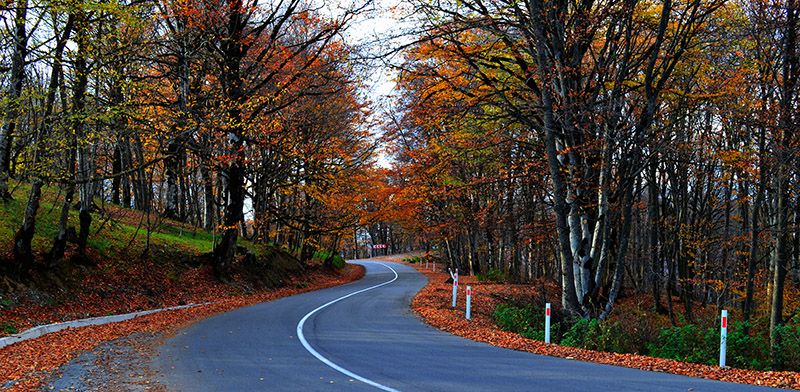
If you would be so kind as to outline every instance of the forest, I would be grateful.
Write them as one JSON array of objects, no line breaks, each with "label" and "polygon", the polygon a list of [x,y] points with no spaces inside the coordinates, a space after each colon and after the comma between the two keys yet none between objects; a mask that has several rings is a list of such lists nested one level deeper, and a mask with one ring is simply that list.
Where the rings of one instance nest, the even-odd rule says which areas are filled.
[{"label": "forest", "polygon": [[355,4],[334,17],[323,15],[312,4],[300,1],[282,1],[263,6],[240,1],[218,6],[201,1],[134,2],[22,0],[3,4],[3,121],[0,136],[0,197],[7,201],[18,184],[29,184],[21,227],[15,228],[12,262],[4,266],[5,273],[20,276],[33,267],[37,258],[32,249],[42,191],[58,192],[61,216],[51,247],[37,257],[52,263],[64,258],[69,234],[69,212],[74,203],[79,212],[75,253],[83,256],[95,212],[103,212],[107,203],[147,214],[147,228],[165,218],[187,223],[215,233],[213,264],[217,274],[224,275],[234,258],[238,238],[274,243],[298,251],[299,259],[309,259],[317,248],[336,249],[340,238],[360,222],[369,200],[360,198],[377,177],[374,156],[378,140],[369,129],[367,100],[356,90],[360,72],[352,63],[355,48],[343,41],[341,32],[364,5]]},{"label": "forest", "polygon": [[[338,255],[354,259],[379,253],[370,245],[387,244],[386,254],[417,250],[463,273],[514,284],[555,283],[564,320],[603,323],[615,317],[615,305],[635,297],[673,327],[709,323],[708,310],[731,309],[746,336],[763,337],[770,369],[787,369],[788,340],[800,347],[800,107],[800,0],[411,0],[399,8],[408,44],[397,45],[390,37],[371,46],[351,43],[346,33],[355,20],[372,9],[372,1],[342,2],[332,14],[315,1],[187,0],[6,0],[0,3],[0,126],[0,204],[19,203],[22,216],[2,223],[0,277],[23,283],[63,263],[92,264],[97,256],[89,244],[122,209],[139,218],[135,234],[147,238],[139,255],[148,255],[151,235],[166,221],[213,236],[207,260],[218,280],[227,280],[241,259],[242,242],[280,248],[305,264],[321,257],[329,264]],[[396,87],[388,108],[379,108],[362,87],[381,62],[396,73]],[[44,200],[56,217],[53,230],[40,231]]]},{"label": "forest", "polygon": [[782,368],[783,333],[798,326],[800,274],[800,197],[798,83],[800,69],[797,0],[566,1],[459,0],[414,2],[418,39],[404,51],[398,79],[399,98],[389,125],[397,163],[394,181],[402,187],[402,200],[418,219],[407,227],[422,233],[441,257],[464,273],[516,282],[557,281],[561,307],[570,318],[607,320],[614,317],[614,308],[621,298],[649,298],[647,308],[665,316],[673,327],[696,323],[713,326],[720,309],[734,310],[746,336],[763,336],[774,368]]}]

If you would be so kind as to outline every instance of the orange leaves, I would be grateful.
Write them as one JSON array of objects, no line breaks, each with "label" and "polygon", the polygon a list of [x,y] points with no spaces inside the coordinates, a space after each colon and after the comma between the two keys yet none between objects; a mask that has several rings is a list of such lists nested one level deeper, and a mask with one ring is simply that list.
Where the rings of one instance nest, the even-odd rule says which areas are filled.
[{"label": "orange leaves", "polygon": [[532,286],[519,285],[487,284],[475,281],[473,277],[465,276],[459,277],[463,285],[472,285],[474,293],[472,320],[467,322],[464,317],[464,296],[460,294],[458,310],[450,309],[451,285],[444,283],[449,276],[445,273],[435,273],[424,270],[424,266],[412,265],[428,277],[428,284],[413,298],[412,307],[429,325],[463,337],[506,348],[538,354],[667,373],[739,383],[785,388],[800,389],[800,373],[745,370],[728,368],[724,369],[714,366],[687,363],[632,354],[622,354],[602,352],[546,344],[540,341],[525,338],[516,333],[501,330],[493,323],[492,316],[494,308],[501,300],[528,292],[532,295],[535,290]]},{"label": "orange leaves", "polygon": [[[82,351],[89,350],[104,342],[110,341],[137,332],[171,332],[206,317],[240,307],[301,293],[347,283],[361,278],[365,272],[362,266],[348,265],[343,271],[335,274],[318,271],[301,278],[292,278],[285,287],[246,295],[235,292],[230,286],[219,285],[210,275],[191,280],[201,287],[196,294],[196,302],[216,301],[212,304],[186,309],[158,313],[118,323],[64,330],[35,339],[22,342],[0,349],[0,380],[13,382],[12,391],[38,391],[42,382],[49,373],[73,359]],[[111,301],[92,301],[95,306],[103,306]],[[110,307],[102,311],[97,310],[97,314],[106,314],[112,311]]]}]

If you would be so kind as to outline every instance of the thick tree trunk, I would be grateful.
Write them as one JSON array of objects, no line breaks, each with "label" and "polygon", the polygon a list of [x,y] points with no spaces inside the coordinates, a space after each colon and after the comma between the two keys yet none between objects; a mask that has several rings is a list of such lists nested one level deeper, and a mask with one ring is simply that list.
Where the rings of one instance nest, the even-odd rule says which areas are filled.
[{"label": "thick tree trunk", "polygon": [[35,227],[36,217],[40,203],[42,184],[41,179],[36,179],[32,184],[26,208],[24,214],[22,225],[15,235],[13,253],[20,269],[24,270],[31,266],[34,260],[31,243],[35,233]]},{"label": "thick tree trunk", "polygon": [[[543,119],[545,135],[545,144],[548,166],[553,186],[554,211],[556,216],[556,229],[558,237],[561,272],[562,308],[573,315],[582,315],[582,313],[574,283],[575,277],[572,265],[572,255],[569,224],[568,223],[570,207],[567,203],[567,187],[561,165],[558,158],[559,152],[556,144],[557,132],[560,132],[555,115],[555,103],[549,86],[553,67],[548,57],[549,49],[546,44],[543,20],[532,21],[532,27],[536,41],[537,67],[540,78],[547,87],[541,90],[541,102],[543,109]],[[536,15],[545,15],[541,1],[531,1],[531,14]]]},{"label": "thick tree trunk", "polygon": [[235,254],[239,230],[239,225],[243,218],[243,212],[245,195],[244,188],[244,168],[238,158],[235,158],[225,170],[228,179],[228,202],[226,206],[223,221],[224,228],[222,233],[221,238],[214,251],[214,265],[217,275],[222,278],[226,277]]}]

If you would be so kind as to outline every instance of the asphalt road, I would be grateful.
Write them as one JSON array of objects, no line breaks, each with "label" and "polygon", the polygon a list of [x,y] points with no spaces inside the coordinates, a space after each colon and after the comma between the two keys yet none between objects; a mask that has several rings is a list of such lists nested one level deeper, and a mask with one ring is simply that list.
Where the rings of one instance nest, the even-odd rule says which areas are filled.
[{"label": "asphalt road", "polygon": [[426,283],[426,278],[411,268],[400,264],[362,260],[355,262],[368,268],[363,280],[346,285],[243,308],[207,319],[184,330],[163,345],[154,364],[161,375],[159,381],[171,390],[186,391],[571,391],[746,391],[768,389],[542,356],[495,347],[454,336],[429,327],[410,311],[411,297]]}]

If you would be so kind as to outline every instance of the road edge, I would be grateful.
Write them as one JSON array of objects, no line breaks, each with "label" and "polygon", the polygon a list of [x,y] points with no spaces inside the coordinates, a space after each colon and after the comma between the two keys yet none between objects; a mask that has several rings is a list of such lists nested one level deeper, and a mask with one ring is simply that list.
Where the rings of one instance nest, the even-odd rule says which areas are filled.
[{"label": "road edge", "polygon": [[83,326],[78,328],[69,328],[13,344],[0,349],[0,390],[13,391],[38,391],[44,382],[60,368],[76,358],[83,352],[92,350],[102,344],[139,332],[172,333],[207,318],[236,309],[295,295],[351,283],[365,277],[365,267],[348,263],[351,269],[341,276],[323,275],[311,280],[312,284],[300,287],[284,287],[244,297],[236,297],[226,298],[207,305],[153,313],[122,321],[98,325]]},{"label": "road edge", "polygon": [[[463,302],[463,295],[459,295],[459,309],[451,310],[449,302],[439,307],[433,307],[428,304],[436,292],[449,291],[444,283],[450,275],[443,272],[434,272],[427,270],[421,265],[402,262],[428,278],[426,285],[412,298],[411,309],[425,324],[445,332],[464,338],[498,347],[527,352],[534,354],[637,369],[712,380],[777,388],[800,390],[800,372],[761,371],[719,367],[678,361],[633,354],[622,354],[603,352],[560,346],[526,338],[516,333],[502,330],[488,317],[473,310],[471,322],[464,319]],[[440,312],[446,308],[450,312]]]}]

